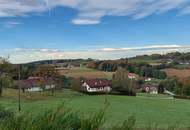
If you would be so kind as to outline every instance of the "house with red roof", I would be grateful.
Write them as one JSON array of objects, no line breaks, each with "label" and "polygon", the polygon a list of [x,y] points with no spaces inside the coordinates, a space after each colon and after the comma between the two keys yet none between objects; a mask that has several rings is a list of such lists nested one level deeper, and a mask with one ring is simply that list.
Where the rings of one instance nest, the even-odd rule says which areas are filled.
[{"label": "house with red roof", "polygon": [[133,73],[128,73],[128,78],[131,79],[136,79],[137,77],[137,75]]},{"label": "house with red roof", "polygon": [[146,84],[142,85],[142,91],[147,93],[154,94],[158,94],[158,86],[154,84]]},{"label": "house with red roof", "polygon": [[53,80],[52,79],[52,78],[36,77],[29,77],[29,78],[25,80],[22,80],[17,84],[20,85],[22,90],[24,91],[31,92],[36,92],[46,90],[55,88],[55,84]]},{"label": "house with red roof", "polygon": [[112,90],[111,85],[111,81],[104,79],[91,79],[83,81],[82,86],[83,91],[90,93],[98,93],[96,92],[103,93],[108,93]]}]

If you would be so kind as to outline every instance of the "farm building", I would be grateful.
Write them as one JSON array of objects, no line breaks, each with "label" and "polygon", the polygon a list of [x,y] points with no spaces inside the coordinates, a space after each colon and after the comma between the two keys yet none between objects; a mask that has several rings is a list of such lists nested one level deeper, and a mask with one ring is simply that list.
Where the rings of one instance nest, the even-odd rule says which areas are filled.
[{"label": "farm building", "polygon": [[149,78],[145,78],[145,80],[143,81],[148,82],[152,80],[153,79]]},{"label": "farm building", "polygon": [[111,91],[111,81],[104,79],[91,79],[83,81],[82,85],[82,89],[86,92],[93,93],[99,92],[102,93],[106,93]]},{"label": "farm building", "polygon": [[137,77],[137,75],[133,73],[129,73],[128,76],[129,79],[136,79]]},{"label": "farm building", "polygon": [[50,89],[55,88],[55,84],[53,80],[51,78],[35,77],[30,77],[26,80],[21,80],[19,84],[21,87],[23,91],[34,92],[36,92]]},{"label": "farm building", "polygon": [[143,85],[142,86],[142,91],[147,93],[154,94],[158,94],[158,87],[156,85],[150,84],[145,84]]}]

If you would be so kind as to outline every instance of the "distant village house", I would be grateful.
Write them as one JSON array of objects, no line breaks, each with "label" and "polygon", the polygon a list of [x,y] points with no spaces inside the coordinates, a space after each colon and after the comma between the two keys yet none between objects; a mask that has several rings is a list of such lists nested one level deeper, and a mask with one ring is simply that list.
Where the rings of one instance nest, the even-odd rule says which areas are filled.
[{"label": "distant village house", "polygon": [[152,80],[151,78],[145,78],[145,82],[148,82]]},{"label": "distant village house", "polygon": [[136,79],[137,77],[137,75],[133,73],[129,73],[128,76],[129,79]]},{"label": "distant village house", "polygon": [[147,93],[154,94],[158,94],[158,87],[156,85],[150,84],[145,84],[143,85],[142,86],[142,91]]},{"label": "distant village house", "polygon": [[91,79],[83,81],[82,86],[83,91],[90,93],[97,93],[95,92],[102,93],[108,93],[112,90],[111,85],[111,81],[104,79]]},{"label": "distant village house", "polygon": [[55,84],[53,80],[51,78],[35,77],[29,77],[29,78],[25,80],[21,80],[19,83],[19,86],[20,84],[22,90],[25,92],[25,91],[30,92],[37,92],[45,90],[47,90],[55,88]]}]

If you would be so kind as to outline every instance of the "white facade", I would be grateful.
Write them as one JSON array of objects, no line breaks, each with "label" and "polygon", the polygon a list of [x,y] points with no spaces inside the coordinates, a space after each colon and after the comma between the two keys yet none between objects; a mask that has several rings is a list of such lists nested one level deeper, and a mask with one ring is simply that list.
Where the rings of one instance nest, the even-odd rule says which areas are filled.
[{"label": "white facade", "polygon": [[96,87],[91,88],[87,83],[83,83],[82,88],[83,86],[85,90],[90,93],[93,92],[91,93],[96,92],[104,92],[109,93],[111,91],[111,87],[110,86],[100,87],[94,88]]},{"label": "white facade", "polygon": [[128,75],[129,80],[130,79],[136,79],[136,76],[134,74],[130,73]]},{"label": "white facade", "polygon": [[[37,87],[27,88],[26,91],[31,92],[39,92],[43,91],[42,87],[39,87],[35,86]],[[50,89],[55,88],[55,85],[47,85],[45,86],[45,90],[46,90]]]},{"label": "white facade", "polygon": [[158,94],[158,91],[156,87],[148,87],[148,85],[145,89],[146,93],[154,94]]},{"label": "white facade", "polygon": [[53,85],[46,85],[45,88],[46,90],[50,89],[55,88],[55,85],[51,84]]},{"label": "white facade", "polygon": [[157,90],[153,90],[149,93],[152,94],[158,94],[158,91]]},{"label": "white facade", "polygon": [[27,88],[26,91],[31,92],[39,92],[44,90],[40,87],[33,87],[31,88]]},{"label": "white facade", "polygon": [[151,81],[153,79],[149,78],[147,78],[146,77],[145,82]]}]

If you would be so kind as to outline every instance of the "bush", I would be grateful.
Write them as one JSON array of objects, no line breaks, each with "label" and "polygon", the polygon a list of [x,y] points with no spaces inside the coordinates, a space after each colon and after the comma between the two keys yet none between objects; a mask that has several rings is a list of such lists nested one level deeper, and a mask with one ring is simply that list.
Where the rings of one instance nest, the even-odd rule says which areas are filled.
[{"label": "bush", "polygon": [[134,83],[135,85],[135,81],[128,78],[128,72],[127,70],[123,68],[119,68],[113,76],[112,81],[112,86],[113,90],[121,93],[121,94],[134,96],[135,95],[136,95],[135,87]]},{"label": "bush", "polygon": [[97,113],[91,117],[89,118],[83,119],[81,123],[81,127],[80,130],[97,130],[97,128],[99,128],[104,122],[104,111],[99,111],[101,112]]},{"label": "bush", "polygon": [[190,101],[190,96],[180,95],[175,95],[174,98],[183,99],[189,99]]},{"label": "bush", "polygon": [[[58,107],[53,109],[42,112],[40,114],[36,115],[31,115],[27,113],[21,113],[15,114],[13,111],[9,110],[4,109],[6,108],[0,107],[0,130],[100,130],[100,129],[104,123],[104,115],[105,109],[104,109],[97,113],[89,117],[81,116],[81,114],[73,111],[62,105]],[[120,125],[119,125],[112,127],[112,126],[108,129],[103,129],[106,130],[136,130],[136,120],[134,116],[130,116],[129,118]],[[154,127],[150,126],[144,128],[138,129],[141,130],[158,130],[160,126],[156,125]],[[162,130],[177,130],[177,126],[169,126],[168,128]]]},{"label": "bush", "polygon": [[3,120],[9,118],[13,116],[13,112],[10,110],[5,109],[4,107],[0,106],[0,120]]},{"label": "bush", "polygon": [[112,128],[110,129],[113,130],[135,130],[135,126],[136,120],[134,116],[130,116],[126,121],[125,120],[121,126],[115,126]]},{"label": "bush", "polygon": [[90,117],[81,117],[79,113],[74,112],[70,109],[66,108],[61,105],[61,106],[58,107],[51,110],[45,111],[35,116],[30,116],[32,115],[24,113],[14,114],[13,112],[5,110],[6,109],[2,108],[1,107],[0,130],[98,130],[100,127],[104,122],[104,110],[102,110],[94,115]]},{"label": "bush", "polygon": [[71,84],[71,89],[75,91],[80,91],[78,92],[82,91],[81,85],[82,87],[82,82],[81,81],[83,80],[77,79],[72,79]]}]

